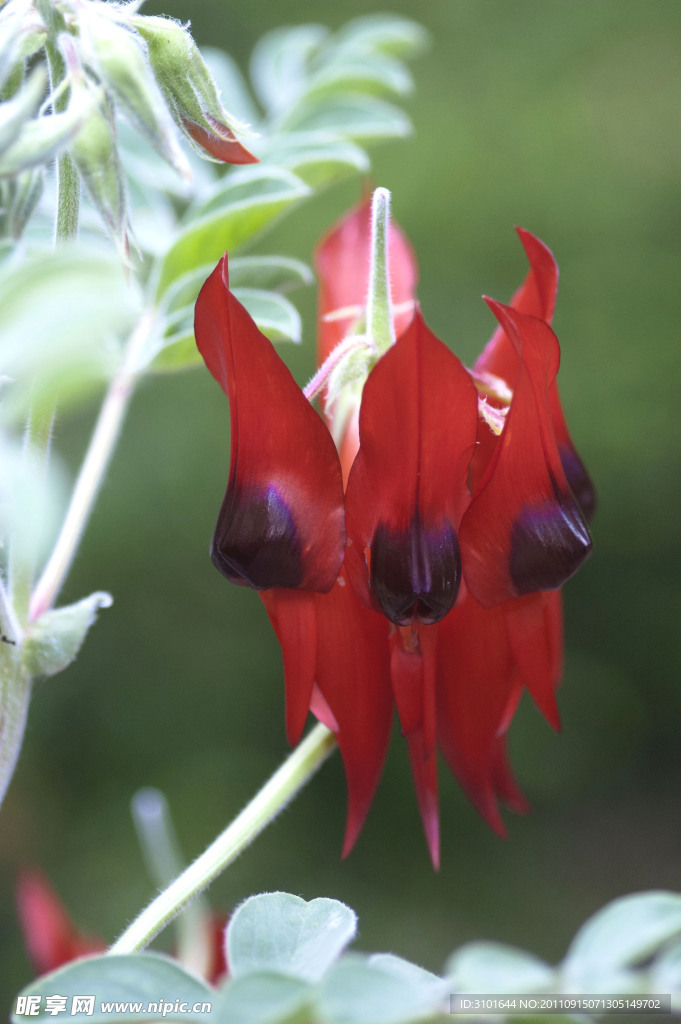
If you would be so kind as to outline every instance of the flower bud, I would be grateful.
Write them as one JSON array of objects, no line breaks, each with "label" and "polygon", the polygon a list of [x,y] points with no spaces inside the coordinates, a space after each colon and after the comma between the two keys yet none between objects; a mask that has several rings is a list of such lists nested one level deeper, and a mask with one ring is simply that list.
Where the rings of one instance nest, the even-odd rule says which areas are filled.
[{"label": "flower bud", "polygon": [[177,22],[169,18],[136,16],[132,23],[146,43],[151,67],[178,124],[191,141],[220,161],[236,164],[258,162],[256,158],[235,137],[235,131],[248,133],[247,128],[222,106],[216,85],[190,33]]},{"label": "flower bud", "polygon": [[94,108],[83,126],[72,141],[70,151],[79,172],[93,202],[119,246],[124,248],[126,225],[126,198],[123,174],[116,146],[112,104],[104,96]]},{"label": "flower bud", "polygon": [[148,63],[141,41],[133,32],[111,20],[104,12],[88,8],[82,23],[82,35],[88,60],[107,89],[138,130],[145,136],[165,160],[186,178],[191,178],[191,169],[180,148],[174,124]]}]

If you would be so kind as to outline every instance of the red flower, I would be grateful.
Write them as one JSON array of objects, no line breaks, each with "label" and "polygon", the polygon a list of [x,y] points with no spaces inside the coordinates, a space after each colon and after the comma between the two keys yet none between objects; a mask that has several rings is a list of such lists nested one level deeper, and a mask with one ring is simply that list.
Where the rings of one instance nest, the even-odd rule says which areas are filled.
[{"label": "red flower", "polygon": [[[233,546],[256,550],[271,570],[256,580],[283,650],[287,697],[287,728],[290,742],[298,741],[309,709],[337,733],[348,782],[349,804],[344,853],[353,845],[371,801],[385,757],[393,699],[408,745],[420,810],[433,861],[438,861],[437,744],[478,809],[502,833],[497,796],[519,811],[525,806],[506,765],[504,735],[525,686],[553,726],[559,725],[554,695],[562,664],[560,587],[589,554],[591,542],[584,518],[593,511],[593,490],[566,431],[555,384],[559,345],[549,326],[558,272],[549,250],[525,231],[520,233],[532,268],[510,307],[488,302],[501,324],[472,373],[430,332],[418,311],[412,315],[417,270],[407,242],[395,226],[389,234],[389,264],[398,340],[374,365],[363,388],[355,386],[326,412],[344,463],[347,540],[343,570],[341,530],[321,544],[315,539],[329,517],[336,526],[343,501],[338,489],[338,457],[322,439],[323,424],[290,381],[288,372],[243,311],[225,317],[223,310],[237,307],[220,266],[210,278],[197,302],[197,341],[207,363],[231,399],[232,469],[215,536],[231,567],[246,561]],[[369,215],[366,203],[352,212],[323,242],[316,260],[322,275],[320,362],[353,326],[360,332],[369,274]],[[261,494],[272,485],[278,497],[276,527],[264,529]],[[271,373],[263,394],[257,362],[267,348]],[[255,362],[249,365],[238,353],[248,346]],[[250,488],[240,484],[240,473],[257,481]],[[248,459],[235,439],[248,438]],[[277,451],[267,440],[277,425]],[[312,509],[304,496],[320,494]]]},{"label": "red flower", "polygon": [[[71,961],[81,957],[104,952],[107,947],[101,938],[84,935],[75,926],[68,913],[42,872],[34,869],[23,871],[19,877],[16,890],[17,912],[26,950],[37,976],[50,972]],[[228,974],[224,936],[228,917],[215,915],[207,922],[211,932],[208,937],[208,962],[205,974],[207,980],[214,985]]]},{"label": "red flower", "polygon": [[53,970],[78,957],[105,951],[105,944],[101,939],[84,935],[76,928],[66,910],[42,872],[34,869],[23,871],[18,879],[16,894],[18,916],[27,953],[38,976]]}]

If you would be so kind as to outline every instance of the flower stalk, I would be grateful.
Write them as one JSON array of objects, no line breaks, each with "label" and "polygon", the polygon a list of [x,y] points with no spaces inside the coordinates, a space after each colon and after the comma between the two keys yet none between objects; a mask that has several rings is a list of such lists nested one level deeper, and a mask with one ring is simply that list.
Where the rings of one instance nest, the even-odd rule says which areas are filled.
[{"label": "flower stalk", "polygon": [[390,192],[384,188],[378,188],[373,192],[371,227],[371,248],[370,271],[366,311],[367,335],[376,353],[380,355],[387,351],[395,342],[395,334],[390,287],[389,260]]},{"label": "flower stalk", "polygon": [[104,401],[69,504],[62,528],[49,560],[33,592],[30,608],[30,619],[34,620],[50,608],[56,598],[67,575],[90,516],[117,442],[139,372],[140,355],[153,329],[155,310],[147,310],[141,317],[129,339],[122,364],[112,381]]},{"label": "flower stalk", "polygon": [[334,733],[319,723],[296,748],[244,809],[198,858],[143,910],[109,949],[109,954],[130,954],[144,949],[189,902],[206,889],[213,880],[241,854],[310,779],[336,745]]}]

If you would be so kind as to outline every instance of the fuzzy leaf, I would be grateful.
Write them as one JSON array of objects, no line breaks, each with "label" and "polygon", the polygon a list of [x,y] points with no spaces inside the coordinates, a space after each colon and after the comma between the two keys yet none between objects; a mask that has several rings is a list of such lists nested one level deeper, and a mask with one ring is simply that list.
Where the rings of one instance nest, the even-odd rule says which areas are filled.
[{"label": "fuzzy leaf", "polygon": [[276,112],[291,106],[304,89],[308,74],[308,64],[311,56],[327,36],[327,29],[318,24],[308,24],[289,28],[277,29],[262,37],[253,51],[250,68],[253,82],[259,99],[266,110]]},{"label": "fuzzy leaf", "polygon": [[279,131],[313,131],[322,130],[336,133],[355,139],[367,140],[396,137],[405,137],[411,133],[411,121],[400,109],[382,100],[350,93],[306,100],[299,104],[276,125]]},{"label": "fuzzy leaf", "polygon": [[610,991],[600,984],[612,976],[617,977],[623,970],[648,958],[668,941],[681,935],[681,895],[662,891],[652,891],[629,895],[613,901],[590,918],[578,931],[569,948],[561,967],[564,984],[575,991]]},{"label": "fuzzy leaf", "polygon": [[239,288],[233,287],[232,292],[246,308],[262,332],[272,341],[289,340],[297,343],[301,341],[302,324],[300,316],[297,310],[288,299],[281,295],[267,290],[251,288]]},{"label": "fuzzy leaf", "polygon": [[554,969],[532,954],[520,949],[494,942],[475,942],[464,946],[453,954],[446,965],[446,975],[455,992],[501,993],[508,992],[524,993],[547,991],[555,978]]},{"label": "fuzzy leaf", "polygon": [[216,1019],[231,1024],[312,1024],[315,1018],[312,1014],[313,991],[310,985],[296,978],[269,972],[256,972],[229,980],[213,1005]]},{"label": "fuzzy leaf", "polygon": [[382,53],[406,59],[416,56],[426,48],[428,41],[428,34],[422,26],[412,20],[389,13],[377,13],[354,19],[345,25],[334,37],[334,44],[337,51],[346,51],[354,55],[361,53]]},{"label": "fuzzy leaf", "polygon": [[87,634],[96,619],[98,610],[112,606],[113,598],[106,592],[96,592],[74,604],[45,612],[27,631],[24,643],[23,656],[24,666],[29,676],[49,676],[54,675],[66,668],[77,656]]},{"label": "fuzzy leaf", "polygon": [[327,132],[286,132],[273,138],[264,158],[293,172],[311,187],[319,188],[353,173],[365,173],[370,168],[370,162],[366,153],[356,144],[349,140]]},{"label": "fuzzy leaf", "polygon": [[319,1017],[327,1024],[403,1024],[434,1015],[445,1010],[442,992],[434,986],[425,986],[420,974],[395,969],[395,965],[371,961],[364,957],[349,954],[329,970],[322,982],[319,1003]]},{"label": "fuzzy leaf", "polygon": [[227,957],[232,977],[238,978],[255,971],[275,971],[308,981],[319,980],[354,937],[356,929],[356,916],[352,910],[338,901],[324,898],[312,900],[308,903],[299,897],[285,893],[266,893],[254,896],[241,905],[231,917],[227,930]]},{"label": "fuzzy leaf", "polygon": [[298,178],[286,171],[257,165],[238,169],[230,174],[208,200],[188,213],[188,221],[167,254],[161,266],[157,291],[159,297],[181,275],[207,263],[215,263],[227,249],[231,253],[260,232],[288,207],[310,194],[309,188]]},{"label": "fuzzy leaf", "polygon": [[[191,1008],[198,1004],[213,1004],[216,993],[204,983],[186,972],[175,962],[164,956],[147,954],[92,957],[73,962],[32,982],[21,991],[20,996],[40,996],[40,1012],[29,1019],[36,1021],[52,1021],[56,1017],[46,1012],[45,998],[57,994],[67,997],[68,1021],[82,1020],[94,1024],[110,1024],[114,1022],[138,1022],[142,1019],[149,1024],[161,1021],[171,1024],[207,1022],[209,1012],[193,1012]],[[72,1012],[72,998],[84,995],[95,995],[94,1012]],[[102,1002],[127,1004],[127,1010],[102,1010]],[[178,1001],[191,1007],[187,1012],[173,1013],[170,1008]],[[13,1013],[11,1017],[12,1024],[25,1024],[26,1016]],[[138,1009],[130,1009],[130,1003],[139,1003],[143,1008],[143,1017]],[[160,1008],[155,1012],[148,1007],[153,1003],[159,1003]]]}]

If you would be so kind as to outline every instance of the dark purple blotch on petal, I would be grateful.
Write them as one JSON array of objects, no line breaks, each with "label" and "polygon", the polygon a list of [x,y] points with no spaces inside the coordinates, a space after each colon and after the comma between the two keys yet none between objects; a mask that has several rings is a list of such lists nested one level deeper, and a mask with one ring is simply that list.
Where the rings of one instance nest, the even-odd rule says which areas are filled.
[{"label": "dark purple blotch on petal", "polygon": [[226,495],[218,519],[211,547],[211,559],[220,572],[233,582],[260,590],[274,588],[297,588],[302,580],[301,545],[289,506],[273,485],[261,489],[237,489]]},{"label": "dark purple blotch on petal", "polygon": [[372,589],[380,608],[390,621],[400,626],[406,626],[416,620],[424,624],[432,624],[441,620],[453,606],[456,600],[461,580],[461,559],[457,535],[453,526],[446,521],[436,528],[425,528],[416,515],[406,531],[396,531],[384,523],[378,524],[371,547],[371,560],[370,569]]},{"label": "dark purple blotch on petal", "polygon": [[518,596],[537,591],[557,589],[574,574],[591,552],[592,542],[588,529],[571,495],[562,498],[556,488],[556,499],[532,505],[526,505],[514,522],[511,533],[510,575]]},{"label": "dark purple blotch on petal", "polygon": [[596,492],[590,477],[577,453],[572,447],[562,444],[559,448],[560,459],[567,480],[584,516],[587,523],[591,523],[596,510]]}]

